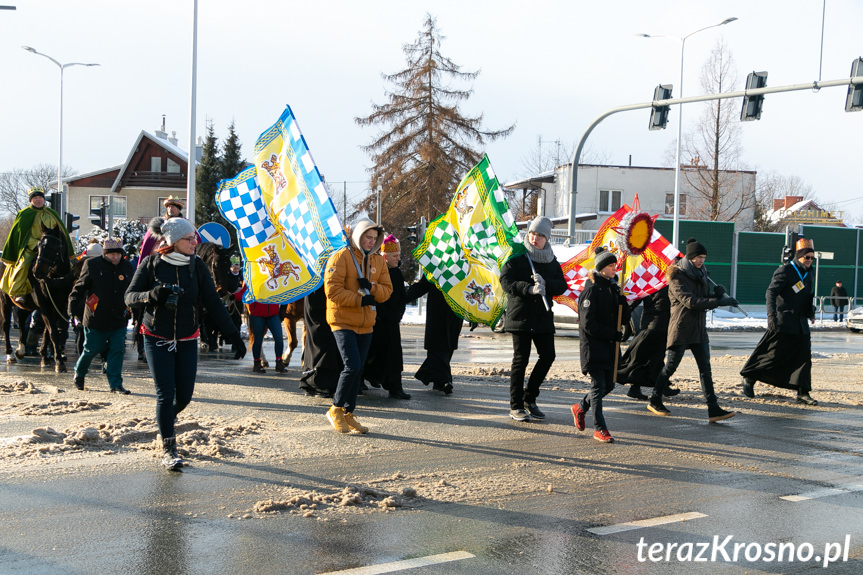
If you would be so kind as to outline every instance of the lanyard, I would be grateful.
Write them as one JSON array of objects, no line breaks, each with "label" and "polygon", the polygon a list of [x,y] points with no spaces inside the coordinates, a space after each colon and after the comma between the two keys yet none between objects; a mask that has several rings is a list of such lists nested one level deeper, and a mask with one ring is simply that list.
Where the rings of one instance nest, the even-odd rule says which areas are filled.
[{"label": "lanyard", "polygon": [[790,264],[797,273],[798,276],[802,282],[808,274],[808,270],[805,274],[801,275],[799,270],[796,264],[791,263],[793,264]]}]

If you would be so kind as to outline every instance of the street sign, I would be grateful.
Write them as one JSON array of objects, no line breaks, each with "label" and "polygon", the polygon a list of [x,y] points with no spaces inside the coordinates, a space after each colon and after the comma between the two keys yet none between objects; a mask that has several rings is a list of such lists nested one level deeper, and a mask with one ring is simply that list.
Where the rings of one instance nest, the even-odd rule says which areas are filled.
[{"label": "street sign", "polygon": [[230,243],[230,235],[224,226],[215,222],[210,222],[203,225],[197,230],[203,242],[208,242],[215,243],[223,247],[229,247]]},{"label": "street sign", "polygon": [[834,253],[830,252],[816,251],[815,254],[818,259],[821,259],[830,260],[834,259]]}]

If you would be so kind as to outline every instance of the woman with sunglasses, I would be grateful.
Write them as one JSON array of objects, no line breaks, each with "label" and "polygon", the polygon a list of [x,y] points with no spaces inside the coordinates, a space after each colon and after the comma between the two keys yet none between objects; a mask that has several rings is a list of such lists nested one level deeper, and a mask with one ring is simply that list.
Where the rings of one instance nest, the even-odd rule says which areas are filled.
[{"label": "woman with sunglasses", "polygon": [[814,257],[813,241],[804,238],[798,241],[794,259],[778,268],[774,273],[766,292],[766,302],[768,322],[768,330],[761,340],[741,371],[743,378],[743,394],[750,398],[755,398],[754,385],[757,380],[776,387],[797,390],[797,403],[812,406],[818,403],[810,396],[811,386],[811,337],[809,324],[815,322],[814,299],[814,275],[811,270]]}]

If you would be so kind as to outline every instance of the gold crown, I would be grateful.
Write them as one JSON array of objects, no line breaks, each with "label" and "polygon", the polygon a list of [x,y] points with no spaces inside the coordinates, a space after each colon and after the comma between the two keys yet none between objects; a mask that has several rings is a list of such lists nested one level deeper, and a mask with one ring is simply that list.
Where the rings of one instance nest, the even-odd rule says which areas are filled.
[{"label": "gold crown", "polygon": [[814,243],[812,239],[802,238],[797,241],[796,250],[799,250],[809,248],[814,250]]}]

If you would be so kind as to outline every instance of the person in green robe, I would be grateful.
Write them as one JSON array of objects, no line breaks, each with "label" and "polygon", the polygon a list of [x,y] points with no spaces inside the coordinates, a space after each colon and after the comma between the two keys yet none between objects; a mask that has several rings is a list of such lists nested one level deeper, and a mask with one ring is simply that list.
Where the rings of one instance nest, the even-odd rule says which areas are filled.
[{"label": "person in green robe", "polygon": [[[3,248],[0,260],[7,265],[0,280],[0,290],[8,294],[16,304],[23,304],[25,296],[33,291],[27,276],[35,258],[36,247],[42,235],[42,226],[52,229],[58,227],[63,230],[64,237],[68,238],[68,233],[58,213],[45,205],[45,191],[40,187],[33,187],[28,191],[29,205],[18,212]],[[74,250],[71,241],[67,241],[67,247],[70,258],[74,256]]]}]

